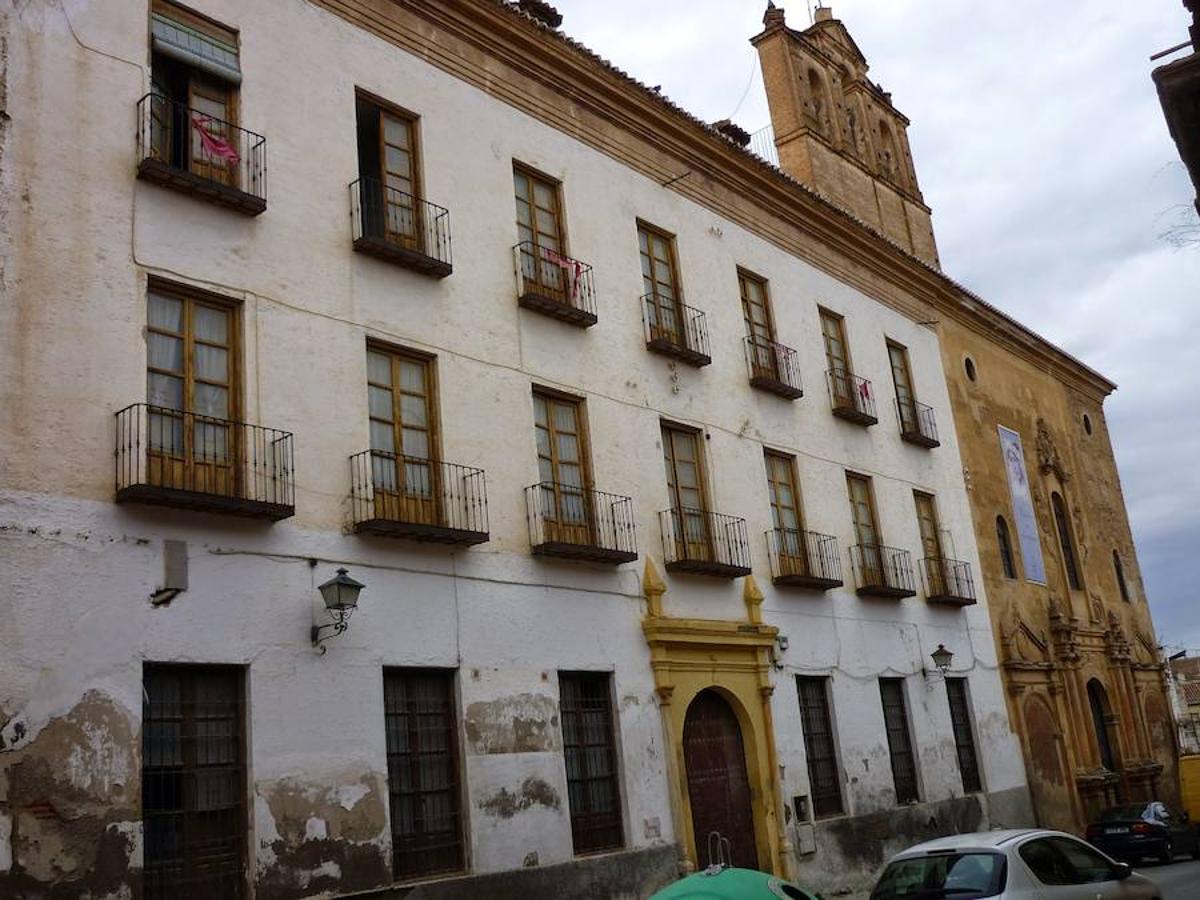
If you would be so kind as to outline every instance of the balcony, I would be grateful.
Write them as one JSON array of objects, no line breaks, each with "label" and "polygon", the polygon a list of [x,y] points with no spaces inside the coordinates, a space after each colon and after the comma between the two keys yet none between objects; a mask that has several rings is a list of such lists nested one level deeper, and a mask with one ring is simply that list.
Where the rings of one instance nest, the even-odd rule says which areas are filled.
[{"label": "balcony", "polygon": [[581,262],[530,242],[521,242],[514,247],[518,300],[520,306],[586,329],[597,323],[596,304],[592,267]]},{"label": "balcony", "polygon": [[878,420],[872,382],[840,369],[826,372],[833,414],[842,419],[868,427],[877,424]]},{"label": "balcony", "polygon": [[139,179],[170,188],[254,217],[266,210],[266,171],[265,140],[263,136],[210,116],[157,93],[149,93],[138,102],[137,175]]},{"label": "balcony", "polygon": [[452,273],[452,252],[449,213],[447,209],[385,185],[377,179],[363,177],[350,184],[353,239],[354,250],[439,279]]},{"label": "balcony", "polygon": [[974,605],[977,601],[970,564],[966,562],[942,557],[928,557],[921,560],[925,583],[927,602],[957,606]]},{"label": "balcony", "polygon": [[856,545],[851,548],[851,558],[856,577],[858,595],[894,599],[901,599],[916,596],[914,575],[911,556],[908,551],[879,545]]},{"label": "balcony", "polygon": [[638,558],[632,502],[631,498],[559,483],[541,482],[525,489],[531,547],[533,555],[612,564],[631,562]]},{"label": "balcony", "polygon": [[145,404],[134,404],[116,413],[115,498],[118,503],[130,502],[228,514],[275,521],[294,515],[294,482],[293,435],[288,432]]},{"label": "balcony", "polygon": [[750,554],[745,519],[692,508],[674,508],[659,512],[662,533],[665,565],[668,571],[706,575],[724,578],[742,577],[751,573]]},{"label": "balcony", "polygon": [[934,412],[933,408],[913,400],[896,400],[896,407],[902,440],[915,445],[930,449],[940,446]]},{"label": "balcony", "polygon": [[654,352],[677,359],[689,365],[700,367],[712,364],[705,314],[683,304],[650,294],[642,298],[647,348]]},{"label": "balcony", "polygon": [[1180,156],[1189,174],[1196,194],[1195,207],[1200,213],[1200,7],[1190,0],[1186,3],[1193,11],[1192,40],[1155,56],[1156,59],[1188,48],[1194,52],[1156,68],[1152,74],[1167,124]]},{"label": "balcony", "polygon": [[463,545],[481,544],[489,539],[488,512],[484,470],[385,451],[369,450],[350,457],[352,522],[357,533],[401,538],[418,542]]},{"label": "balcony", "polygon": [[766,532],[773,584],[777,586],[806,588],[823,591],[842,586],[841,562],[836,537],[795,529],[776,528]]},{"label": "balcony", "polygon": [[798,355],[795,350],[771,340],[748,335],[744,340],[746,357],[751,386],[772,393],[789,400],[800,399],[803,395],[799,371]]}]

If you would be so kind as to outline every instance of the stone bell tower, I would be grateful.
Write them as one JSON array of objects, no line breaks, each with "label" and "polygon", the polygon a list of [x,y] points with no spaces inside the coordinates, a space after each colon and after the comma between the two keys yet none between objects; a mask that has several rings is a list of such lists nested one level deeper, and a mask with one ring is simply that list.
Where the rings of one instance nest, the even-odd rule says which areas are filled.
[{"label": "stone bell tower", "polygon": [[868,78],[868,63],[848,31],[828,7],[818,7],[814,24],[801,32],[786,26],[784,10],[768,0],[763,31],[751,40],[759,56],[781,168],[934,267],[940,267],[929,208],[922,199],[907,137],[908,119],[892,105],[891,96]]}]

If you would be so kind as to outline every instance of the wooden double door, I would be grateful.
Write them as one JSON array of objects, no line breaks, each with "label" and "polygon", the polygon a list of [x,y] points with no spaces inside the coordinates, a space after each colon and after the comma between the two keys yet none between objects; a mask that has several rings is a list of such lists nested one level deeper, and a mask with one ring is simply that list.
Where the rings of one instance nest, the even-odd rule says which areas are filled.
[{"label": "wooden double door", "polygon": [[[759,868],[749,779],[741,730],[734,710],[719,693],[711,689],[703,691],[694,698],[687,710],[683,732],[683,745],[693,832],[699,867],[704,867],[722,859],[734,867],[753,869]],[[716,849],[726,840],[723,852]]]}]

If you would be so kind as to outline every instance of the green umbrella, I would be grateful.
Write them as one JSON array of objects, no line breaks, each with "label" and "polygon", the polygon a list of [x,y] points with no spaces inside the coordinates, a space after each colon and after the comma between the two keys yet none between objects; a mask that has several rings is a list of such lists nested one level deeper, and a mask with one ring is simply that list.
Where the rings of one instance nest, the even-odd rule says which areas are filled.
[{"label": "green umbrella", "polygon": [[820,900],[817,896],[801,889],[771,874],[740,868],[711,868],[682,879],[653,895],[649,900]]}]

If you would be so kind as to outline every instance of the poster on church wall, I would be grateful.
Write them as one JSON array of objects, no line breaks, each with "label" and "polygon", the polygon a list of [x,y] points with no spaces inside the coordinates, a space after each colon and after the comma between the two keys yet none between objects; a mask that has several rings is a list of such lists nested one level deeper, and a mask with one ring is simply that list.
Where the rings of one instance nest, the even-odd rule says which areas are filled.
[{"label": "poster on church wall", "polygon": [[1018,432],[999,425],[999,438],[1009,484],[1016,529],[1024,568],[1024,574],[1027,581],[1040,584],[1046,584],[1044,563],[1031,490],[1027,475],[1021,438]]}]

